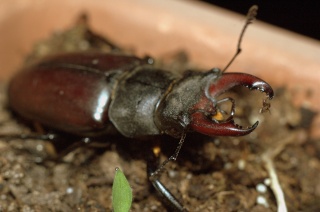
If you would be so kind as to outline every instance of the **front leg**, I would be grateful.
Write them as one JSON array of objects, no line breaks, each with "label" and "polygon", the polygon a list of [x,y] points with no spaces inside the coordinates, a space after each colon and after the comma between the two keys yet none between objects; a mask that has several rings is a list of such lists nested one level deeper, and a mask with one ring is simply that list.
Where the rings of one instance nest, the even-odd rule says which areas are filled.
[{"label": "front leg", "polygon": [[184,207],[170,191],[160,182],[159,178],[161,174],[160,170],[158,169],[163,169],[162,165],[160,165],[160,146],[156,146],[152,148],[152,149],[147,160],[147,175],[149,179],[149,180],[160,195],[162,196],[165,203],[171,209],[175,211],[188,211]]}]

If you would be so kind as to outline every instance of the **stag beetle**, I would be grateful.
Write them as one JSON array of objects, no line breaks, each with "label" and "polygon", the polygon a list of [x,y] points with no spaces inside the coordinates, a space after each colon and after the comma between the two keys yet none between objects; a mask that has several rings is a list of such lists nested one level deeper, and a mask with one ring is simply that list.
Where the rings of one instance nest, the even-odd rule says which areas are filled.
[{"label": "stag beetle", "polygon": [[[204,72],[188,71],[181,75],[168,71],[157,69],[153,66],[153,59],[148,57],[141,59],[137,57],[96,52],[78,53],[77,52],[48,57],[37,63],[23,69],[11,80],[8,89],[8,96],[9,104],[13,111],[24,118],[41,124],[49,128],[85,138],[108,135],[114,128],[125,137],[134,138],[165,134],[181,139],[174,155],[172,156],[160,166],[152,165],[148,167],[148,176],[155,188],[172,204],[175,209],[182,211],[184,208],[159,180],[157,176],[168,161],[175,160],[181,147],[187,132],[192,131],[211,136],[242,136],[250,133],[257,127],[258,122],[247,128],[243,128],[234,123],[235,102],[232,98],[216,99],[219,95],[238,85],[265,92],[268,98],[272,99],[274,94],[270,85],[257,77],[243,73],[225,73],[217,68]],[[218,105],[229,100],[232,104],[230,115],[224,119],[224,112]],[[246,26],[250,23],[253,18],[252,16],[248,19]],[[236,55],[241,51],[239,47]]]}]

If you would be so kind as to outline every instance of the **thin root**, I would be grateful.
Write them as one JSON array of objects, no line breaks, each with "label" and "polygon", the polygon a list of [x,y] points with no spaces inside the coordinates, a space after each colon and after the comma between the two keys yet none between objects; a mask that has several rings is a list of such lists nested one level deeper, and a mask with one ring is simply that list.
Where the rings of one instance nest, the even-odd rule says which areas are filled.
[{"label": "thin root", "polygon": [[265,167],[270,177],[271,183],[271,185],[270,186],[275,196],[278,208],[277,212],[287,212],[287,208],[285,200],[284,193],[280,185],[276,171],[275,167],[274,166],[273,159],[270,154],[264,154],[262,157],[263,160],[265,164]]},{"label": "thin root", "polygon": [[270,177],[271,183],[270,187],[273,192],[276,199],[278,210],[276,211],[281,212],[288,212],[287,208],[284,193],[281,187],[276,170],[274,166],[274,164],[273,159],[278,155],[284,150],[286,146],[296,141],[299,137],[304,135],[303,132],[299,131],[297,133],[293,133],[291,134],[280,142],[278,142],[279,145],[275,148],[271,148],[265,152],[262,156],[262,160],[264,161],[265,167]]}]

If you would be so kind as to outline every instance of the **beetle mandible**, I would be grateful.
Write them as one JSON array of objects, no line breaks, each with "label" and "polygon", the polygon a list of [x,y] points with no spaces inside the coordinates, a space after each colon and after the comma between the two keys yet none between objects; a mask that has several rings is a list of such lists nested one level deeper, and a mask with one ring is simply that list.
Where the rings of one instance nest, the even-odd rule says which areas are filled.
[{"label": "beetle mandible", "polygon": [[[152,64],[152,59],[147,57],[143,59],[133,56],[118,55],[103,53],[85,53],[81,52],[51,56],[23,69],[11,80],[8,90],[9,105],[17,114],[26,119],[40,123],[49,128],[85,138],[107,135],[113,127],[124,136],[131,138],[167,134],[181,139],[175,154],[166,161],[159,167],[148,167],[149,179],[157,190],[168,199],[175,209],[183,211],[184,208],[159,180],[157,175],[169,160],[175,160],[182,145],[186,132],[192,131],[211,136],[240,136],[248,134],[257,127],[258,122],[247,128],[243,128],[234,123],[233,118],[236,104],[232,98],[216,99],[219,95],[238,85],[245,86],[251,89],[257,89],[266,93],[270,100],[274,95],[271,86],[263,80],[251,75],[243,73],[226,73],[216,68],[206,72],[187,71],[182,76],[172,72],[154,68]],[[232,105],[229,117],[225,118],[219,105],[226,101],[230,101]],[[240,44],[244,30],[254,17],[251,12],[240,37],[237,55],[240,51]]]}]

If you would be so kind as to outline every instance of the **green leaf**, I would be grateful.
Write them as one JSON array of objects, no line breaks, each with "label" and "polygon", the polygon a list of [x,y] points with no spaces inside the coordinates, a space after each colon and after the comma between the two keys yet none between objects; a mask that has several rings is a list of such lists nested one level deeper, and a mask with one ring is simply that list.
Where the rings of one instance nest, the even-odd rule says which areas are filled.
[{"label": "green leaf", "polygon": [[130,209],[132,202],[132,190],[125,176],[122,171],[118,168],[116,168],[116,172],[113,184],[112,191],[112,203],[114,212],[128,212]]}]

